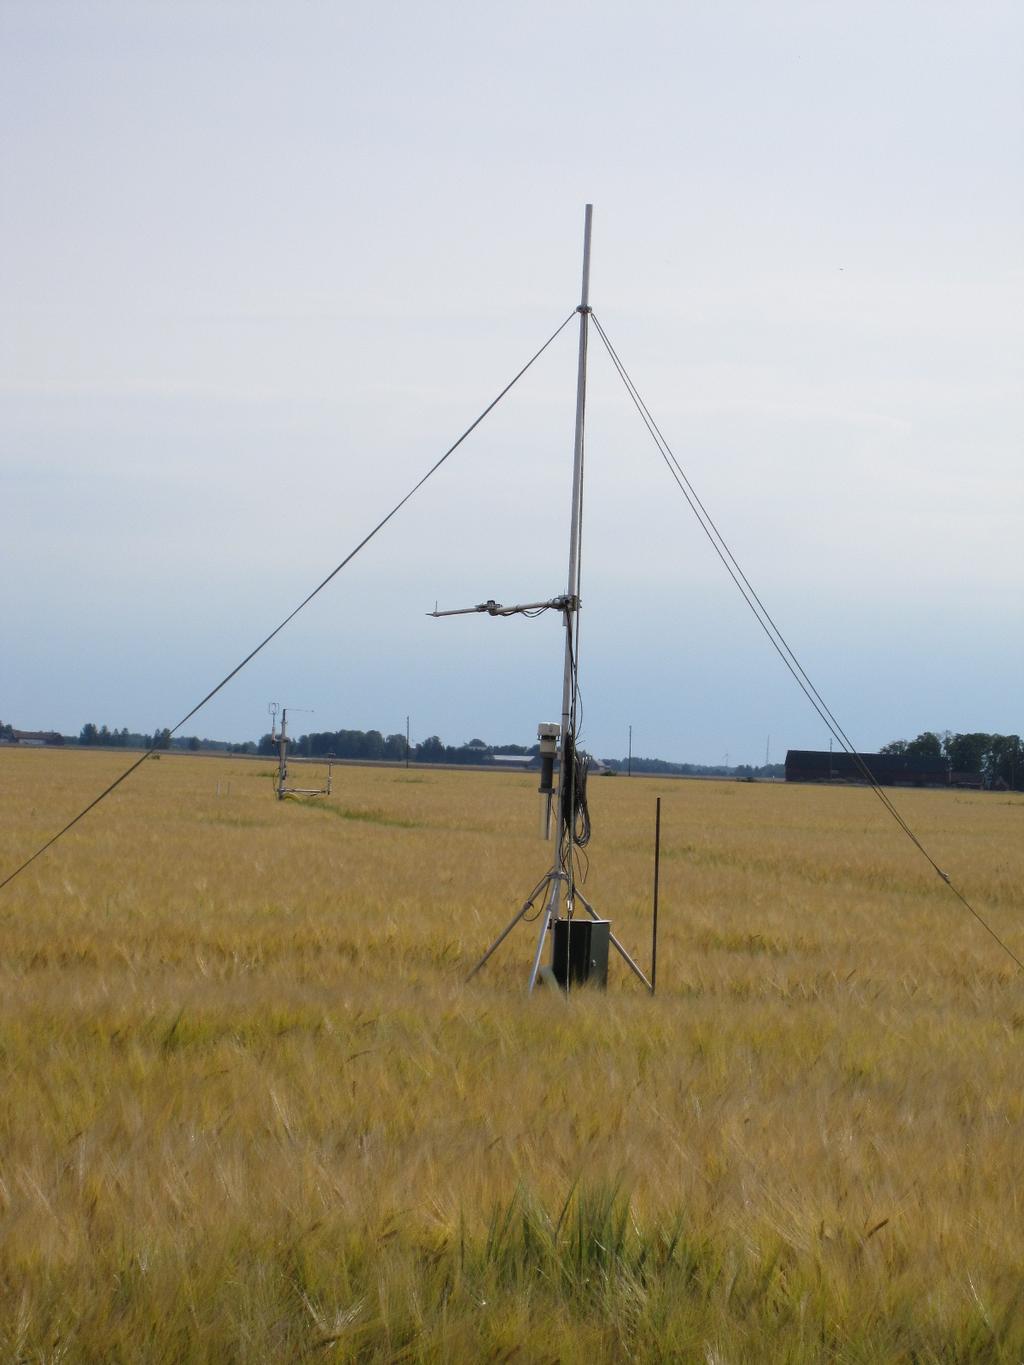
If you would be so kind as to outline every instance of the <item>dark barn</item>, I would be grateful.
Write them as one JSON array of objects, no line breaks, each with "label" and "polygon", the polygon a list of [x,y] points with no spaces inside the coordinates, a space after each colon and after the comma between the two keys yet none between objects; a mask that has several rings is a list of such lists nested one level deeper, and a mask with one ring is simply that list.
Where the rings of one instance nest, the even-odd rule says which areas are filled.
[{"label": "dark barn", "polygon": [[942,758],[903,754],[862,753],[856,756],[841,752],[789,750],[785,762],[785,780],[797,782],[827,782],[862,783],[867,782],[859,763],[867,767],[876,782],[880,785],[929,786],[949,786],[951,777],[947,760]]}]

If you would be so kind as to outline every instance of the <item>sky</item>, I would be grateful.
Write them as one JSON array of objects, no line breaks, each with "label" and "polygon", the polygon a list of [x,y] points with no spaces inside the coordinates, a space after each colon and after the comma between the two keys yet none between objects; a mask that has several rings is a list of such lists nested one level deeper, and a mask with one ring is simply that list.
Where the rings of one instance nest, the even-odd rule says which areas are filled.
[{"label": "sky", "polygon": [[[4,505],[0,719],[22,729],[173,726],[360,541],[465,429],[578,303],[584,204],[594,203],[591,303],[658,423],[748,576],[853,742],[864,751],[926,729],[1022,732],[1022,493],[1024,10],[1012,3],[557,3],[280,3],[0,0],[0,452]],[[577,338],[573,325],[367,549],[182,732],[241,741],[265,732],[271,699],[290,707],[294,731],[357,728],[466,740],[527,743],[561,709],[562,639],[559,619],[428,618],[432,607],[546,599],[565,591]],[[829,735],[766,643],[670,479],[595,335],[589,362],[581,627],[582,745],[604,758],[633,753],[701,763],[781,761],[787,748],[825,748]]]}]

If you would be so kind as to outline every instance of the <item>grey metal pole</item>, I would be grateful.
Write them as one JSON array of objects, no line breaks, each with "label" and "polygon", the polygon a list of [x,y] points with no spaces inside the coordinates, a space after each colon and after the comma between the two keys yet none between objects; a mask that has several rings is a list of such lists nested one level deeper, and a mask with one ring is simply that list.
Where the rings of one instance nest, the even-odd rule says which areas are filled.
[{"label": "grey metal pole", "polygon": [[[580,319],[577,392],[567,589],[569,604],[565,610],[565,640],[561,726],[562,730],[562,755],[559,774],[558,809],[560,822],[565,808],[562,796],[565,784],[569,783],[569,814],[566,857],[564,865],[567,878],[567,907],[571,915],[574,895],[573,868],[573,845],[575,822],[575,765],[569,761],[574,749],[574,736],[571,732],[571,709],[573,662],[573,637],[579,605],[577,594],[580,574],[579,566],[584,448],[588,327],[590,314],[589,283],[593,205],[586,204],[585,214],[581,300],[578,311]],[[554,871],[559,871],[562,846],[561,834],[556,843]]]},{"label": "grey metal pole", "polygon": [[627,776],[631,776],[632,743],[632,725],[629,725],[628,754],[628,761]]},{"label": "grey metal pole", "polygon": [[278,786],[278,799],[283,800],[287,778],[287,748],[286,723],[287,709],[283,708],[281,716],[281,727],[279,739],[279,763]]},{"label": "grey metal pole", "polygon": [[410,758],[410,719],[407,714],[406,723],[406,740],[405,765],[408,770]]},{"label": "grey metal pole", "polygon": [[660,870],[660,836],[661,814],[661,796],[656,799],[655,841],[652,928],[652,955],[650,989],[652,996],[655,992],[656,986],[656,969]]}]

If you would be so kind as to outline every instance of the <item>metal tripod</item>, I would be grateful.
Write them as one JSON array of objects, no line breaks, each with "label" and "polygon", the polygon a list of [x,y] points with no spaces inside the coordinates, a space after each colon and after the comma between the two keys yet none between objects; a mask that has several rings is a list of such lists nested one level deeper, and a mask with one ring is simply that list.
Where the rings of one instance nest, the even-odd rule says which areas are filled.
[{"label": "metal tripod", "polygon": [[[540,916],[540,929],[528,984],[528,993],[532,992],[538,976],[546,937],[558,915],[561,885],[565,883],[568,889],[569,878],[561,868],[548,870],[535,886],[519,911],[489,948],[467,977],[467,982],[481,969],[517,924],[527,917],[546,888],[546,894]],[[631,970],[649,990],[653,990],[650,980],[613,934],[609,932],[610,942]],[[591,904],[577,889],[573,889],[574,899],[581,903],[592,919],[596,920],[600,918]]]}]

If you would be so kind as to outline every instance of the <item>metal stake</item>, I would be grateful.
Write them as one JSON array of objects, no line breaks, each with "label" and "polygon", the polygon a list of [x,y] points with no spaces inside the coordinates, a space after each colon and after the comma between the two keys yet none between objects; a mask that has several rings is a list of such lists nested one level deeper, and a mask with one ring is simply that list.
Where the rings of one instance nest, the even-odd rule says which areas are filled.
[{"label": "metal stake", "polygon": [[654,870],[652,929],[652,955],[650,988],[652,996],[655,993],[659,894],[660,858],[661,796],[656,799]]}]

